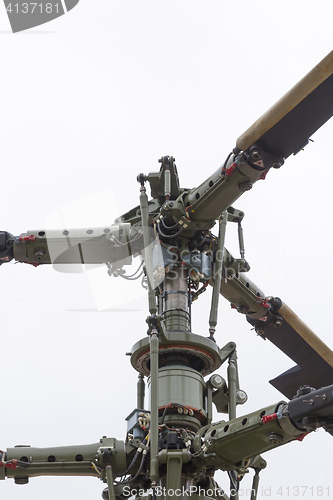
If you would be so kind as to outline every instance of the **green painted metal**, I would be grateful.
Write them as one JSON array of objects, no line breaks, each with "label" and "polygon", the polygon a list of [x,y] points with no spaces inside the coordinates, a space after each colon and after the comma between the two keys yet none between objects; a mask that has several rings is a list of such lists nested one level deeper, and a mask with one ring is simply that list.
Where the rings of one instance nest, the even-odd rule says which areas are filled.
[{"label": "green painted metal", "polygon": [[19,446],[12,448],[8,448],[6,452],[6,460],[9,461],[17,459],[28,464],[27,468],[23,470],[19,468],[15,470],[9,468],[6,469],[7,477],[19,477],[23,476],[30,477],[47,475],[58,476],[90,476],[101,477],[101,473],[97,472],[99,468],[103,470],[102,450],[109,449],[113,451],[113,471],[117,475],[126,470],[126,455],[124,442],[113,438],[102,438],[99,443],[88,445],[68,446],[62,447],[38,448],[27,446]]},{"label": "green painted metal", "polygon": [[[161,464],[167,464],[166,479],[166,494],[165,498],[168,500],[176,496],[175,492],[181,492],[182,482],[182,468],[183,464],[189,462],[191,459],[191,454],[188,450],[185,449],[181,450],[162,450],[159,454],[159,460]],[[180,495],[180,497],[184,497],[186,495]],[[160,483],[163,485],[163,482]]]},{"label": "green painted metal", "polygon": [[228,218],[228,213],[226,209],[222,215],[219,221],[219,237],[217,247],[215,266],[214,270],[213,285],[213,289],[211,305],[211,309],[209,321],[209,325],[213,333],[217,324],[218,312],[218,308],[220,292],[222,277],[222,273],[224,257],[224,249],[226,229],[227,222]]},{"label": "green painted metal", "polygon": [[[195,410],[195,414],[206,417],[207,414],[204,403],[204,394],[206,389],[206,385],[202,375],[195,370],[189,367],[173,365],[160,368],[159,373],[159,408],[164,408],[171,403],[177,403],[185,407],[190,408]],[[172,422],[174,417],[167,414],[165,418],[166,423]],[[148,386],[151,386],[151,377],[148,380]]]},{"label": "green painted metal", "polygon": [[159,467],[157,455],[158,455],[158,417],[159,387],[158,378],[159,362],[158,358],[159,352],[159,341],[157,333],[153,333],[150,338],[150,362],[151,376],[150,399],[151,408],[150,435],[151,444],[150,451],[151,456],[150,459],[150,477],[152,482],[155,483],[158,481],[159,473]]},{"label": "green painted metal", "polygon": [[251,497],[250,500],[256,500],[257,498],[258,489],[259,483],[259,472],[257,469],[253,478],[251,493]]},{"label": "green painted metal", "polygon": [[[236,405],[246,401],[244,391],[240,391],[235,342],[230,342],[220,349],[213,340],[192,332],[191,305],[211,284],[213,289],[209,322],[211,335],[217,326],[219,294],[223,295],[238,311],[253,320],[268,321],[275,317],[275,326],[291,317],[290,311],[278,317],[273,301],[245,276],[250,267],[245,260],[243,231],[240,224],[245,214],[230,206],[272,167],[282,166],[283,158],[276,158],[273,151],[265,151],[249,139],[265,134],[278,125],[280,117],[274,110],[274,121],[268,120],[264,128],[253,127],[238,140],[238,145],[246,144],[242,150],[235,147],[222,166],[194,189],[181,189],[174,157],[161,157],[161,170],[137,177],[140,183],[140,204],[117,219],[114,225],[106,227],[52,231],[29,231],[18,237],[0,231],[1,262],[16,260],[35,264],[60,263],[106,263],[110,274],[126,277],[124,266],[131,262],[133,256],[143,254],[148,288],[148,336],[138,341],[131,350],[131,364],[139,374],[137,386],[137,408],[127,417],[128,429],[125,443],[114,438],[103,438],[97,444],[39,449],[27,446],[19,446],[0,453],[0,480],[10,476],[19,484],[26,484],[30,477],[45,475],[96,476],[108,485],[102,496],[113,500],[124,498],[126,486],[141,485],[147,496],[150,488],[167,488],[160,497],[169,500],[175,496],[186,499],[188,495],[181,489],[189,487],[192,500],[203,500],[216,496],[228,500],[228,495],[209,494],[214,485],[213,474],[217,470],[229,471],[232,484],[251,468],[255,471],[251,500],[256,500],[260,470],[267,466],[260,454],[302,437],[318,425],[331,432],[331,401],[332,387],[317,401],[319,420],[309,409],[310,425],[307,420],[307,410],[302,407],[303,420],[293,421],[290,416],[295,401],[287,403],[281,402],[236,418]],[[234,258],[224,246],[227,221],[238,223],[240,259]],[[331,359],[331,353],[310,338],[306,329],[301,327],[302,338],[310,347],[317,346],[316,353],[326,361]],[[228,421],[212,422],[212,403],[219,412],[229,412]],[[144,376],[148,377],[150,392],[150,410],[144,410],[145,396]],[[227,382],[214,372],[228,361]],[[219,218],[219,238],[209,231]],[[148,200],[144,183],[150,183],[152,199]],[[324,82],[331,82],[332,70],[330,65]],[[123,482],[115,482],[115,477],[129,477]],[[239,495],[233,490],[230,499],[237,500]],[[203,494],[195,490],[203,484]],[[160,244],[152,249],[153,239]],[[300,322],[292,318],[297,328]],[[208,382],[203,378],[212,374]],[[326,404],[323,418],[322,404]],[[302,406],[303,399],[295,403]]]},{"label": "green painted metal", "polygon": [[203,445],[197,441],[194,445],[196,460],[199,464],[203,460],[223,470],[235,470],[235,464],[245,461],[247,461],[247,466],[255,465],[256,458],[262,453],[289,442],[302,435],[302,430],[298,429],[293,424],[291,429],[281,428],[281,421],[288,421],[287,416],[281,416],[265,423],[262,417],[274,414],[283,407],[284,402],[281,402],[276,405],[272,405],[249,414],[227,421],[222,421],[200,431],[203,435]]},{"label": "green painted metal", "polygon": [[[190,332],[180,331],[171,332],[163,330],[163,321],[159,335],[160,340],[159,347],[159,351],[161,362],[163,358],[176,352],[189,356],[191,356],[192,362],[196,364],[197,370],[204,376],[208,375],[213,372],[221,366],[223,360],[225,361],[235,347],[235,343],[231,343],[230,349],[225,348],[221,349],[213,342],[207,338]],[[139,372],[146,376],[150,375],[149,360],[149,338],[145,337],[136,343],[131,350],[131,365]]]},{"label": "green painted metal", "polygon": [[236,407],[237,385],[237,369],[235,361],[236,356],[235,351],[230,355],[228,369],[227,371],[228,375],[228,399],[229,419],[231,420],[236,418]]},{"label": "green painted metal", "polygon": [[145,394],[145,384],[144,379],[142,374],[139,374],[137,385],[137,408],[142,409],[144,408]]},{"label": "green painted metal", "polygon": [[149,224],[149,218],[148,199],[145,188],[142,186],[140,190],[140,203],[142,222],[143,237],[144,247],[144,256],[146,269],[148,289],[149,310],[150,314],[156,314],[157,310],[155,294],[154,289],[154,284],[153,265],[152,261],[151,240],[151,232]]},{"label": "green painted metal", "polygon": [[163,317],[165,321],[165,329],[168,331],[190,331],[189,293],[188,286],[188,271],[184,265],[176,265],[171,268],[168,265],[168,271],[165,276],[164,283],[163,297],[164,297]]},{"label": "green painted metal", "polygon": [[114,480],[112,471],[112,467],[109,465],[108,464],[105,468],[105,472],[108,486],[109,498],[109,500],[116,500],[116,498],[114,486]]}]

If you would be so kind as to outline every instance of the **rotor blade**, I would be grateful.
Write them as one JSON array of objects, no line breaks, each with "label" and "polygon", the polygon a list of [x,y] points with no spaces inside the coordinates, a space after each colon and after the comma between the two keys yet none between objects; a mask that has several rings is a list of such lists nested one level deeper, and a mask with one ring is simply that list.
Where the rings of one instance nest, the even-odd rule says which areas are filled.
[{"label": "rotor blade", "polygon": [[[280,305],[275,308],[274,314],[268,313],[266,318],[258,320],[254,320],[248,317],[248,321],[253,325],[260,334],[269,340],[294,361],[298,364],[289,370],[281,374],[270,382],[273,386],[290,399],[294,396],[301,385],[310,385],[316,388],[319,388],[333,383],[333,351],[286,305],[280,300]],[[278,317],[279,324],[275,323]],[[280,299],[274,299],[275,302]]]},{"label": "rotor blade", "polygon": [[333,114],[333,50],[285,95],[238,138],[236,143],[239,150],[246,151],[255,143],[259,144],[268,152],[282,158],[286,158],[293,153],[295,154],[305,146],[312,134],[322,126]]},{"label": "rotor blade", "polygon": [[[290,399],[294,397],[300,386],[307,385],[317,388],[333,384],[333,352],[291,309],[278,298],[268,297],[243,273],[236,273],[227,280],[221,282],[220,294],[224,296],[238,312],[245,314],[249,323],[253,325],[258,335],[269,340],[296,363],[297,365],[274,379],[269,381],[273,386]],[[228,255],[227,262],[232,260],[231,254],[225,250]]]}]

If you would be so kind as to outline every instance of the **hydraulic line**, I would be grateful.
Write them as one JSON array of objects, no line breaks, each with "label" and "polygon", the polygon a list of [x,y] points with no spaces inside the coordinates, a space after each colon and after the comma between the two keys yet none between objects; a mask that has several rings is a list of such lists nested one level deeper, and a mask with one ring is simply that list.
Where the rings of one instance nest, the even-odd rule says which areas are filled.
[{"label": "hydraulic line", "polygon": [[164,227],[165,228],[171,230],[176,228],[179,227],[179,223],[178,222],[175,224],[171,226],[167,226],[164,221],[164,218],[161,218],[160,220],[161,222]]},{"label": "hydraulic line", "polygon": [[127,480],[119,482],[117,481],[113,481],[116,483],[122,485],[130,484],[138,478],[142,471],[144,463],[145,463],[146,455],[145,450],[142,456],[139,468],[135,475]]},{"label": "hydraulic line", "polygon": [[184,226],[181,227],[175,234],[167,235],[163,233],[160,227],[160,223],[158,221],[156,224],[158,233],[164,238],[169,239],[170,239],[174,238],[178,236],[183,232],[184,228]]}]

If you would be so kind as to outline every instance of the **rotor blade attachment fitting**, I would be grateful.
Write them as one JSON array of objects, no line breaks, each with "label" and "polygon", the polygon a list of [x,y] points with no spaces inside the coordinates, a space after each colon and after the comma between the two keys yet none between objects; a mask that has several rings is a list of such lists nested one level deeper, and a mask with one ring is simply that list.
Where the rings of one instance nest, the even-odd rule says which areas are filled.
[{"label": "rotor blade attachment fitting", "polygon": [[14,237],[11,233],[3,231],[0,231],[0,265],[3,263],[11,261],[14,257],[13,252]]}]

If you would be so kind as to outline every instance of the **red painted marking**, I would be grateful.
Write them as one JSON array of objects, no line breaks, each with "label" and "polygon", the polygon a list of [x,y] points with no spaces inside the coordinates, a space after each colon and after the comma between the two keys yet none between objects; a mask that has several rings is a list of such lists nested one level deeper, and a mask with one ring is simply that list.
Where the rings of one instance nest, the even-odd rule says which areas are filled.
[{"label": "red painted marking", "polygon": [[262,419],[262,423],[267,423],[277,419],[277,413],[273,413],[275,414],[267,415],[263,416]]}]

